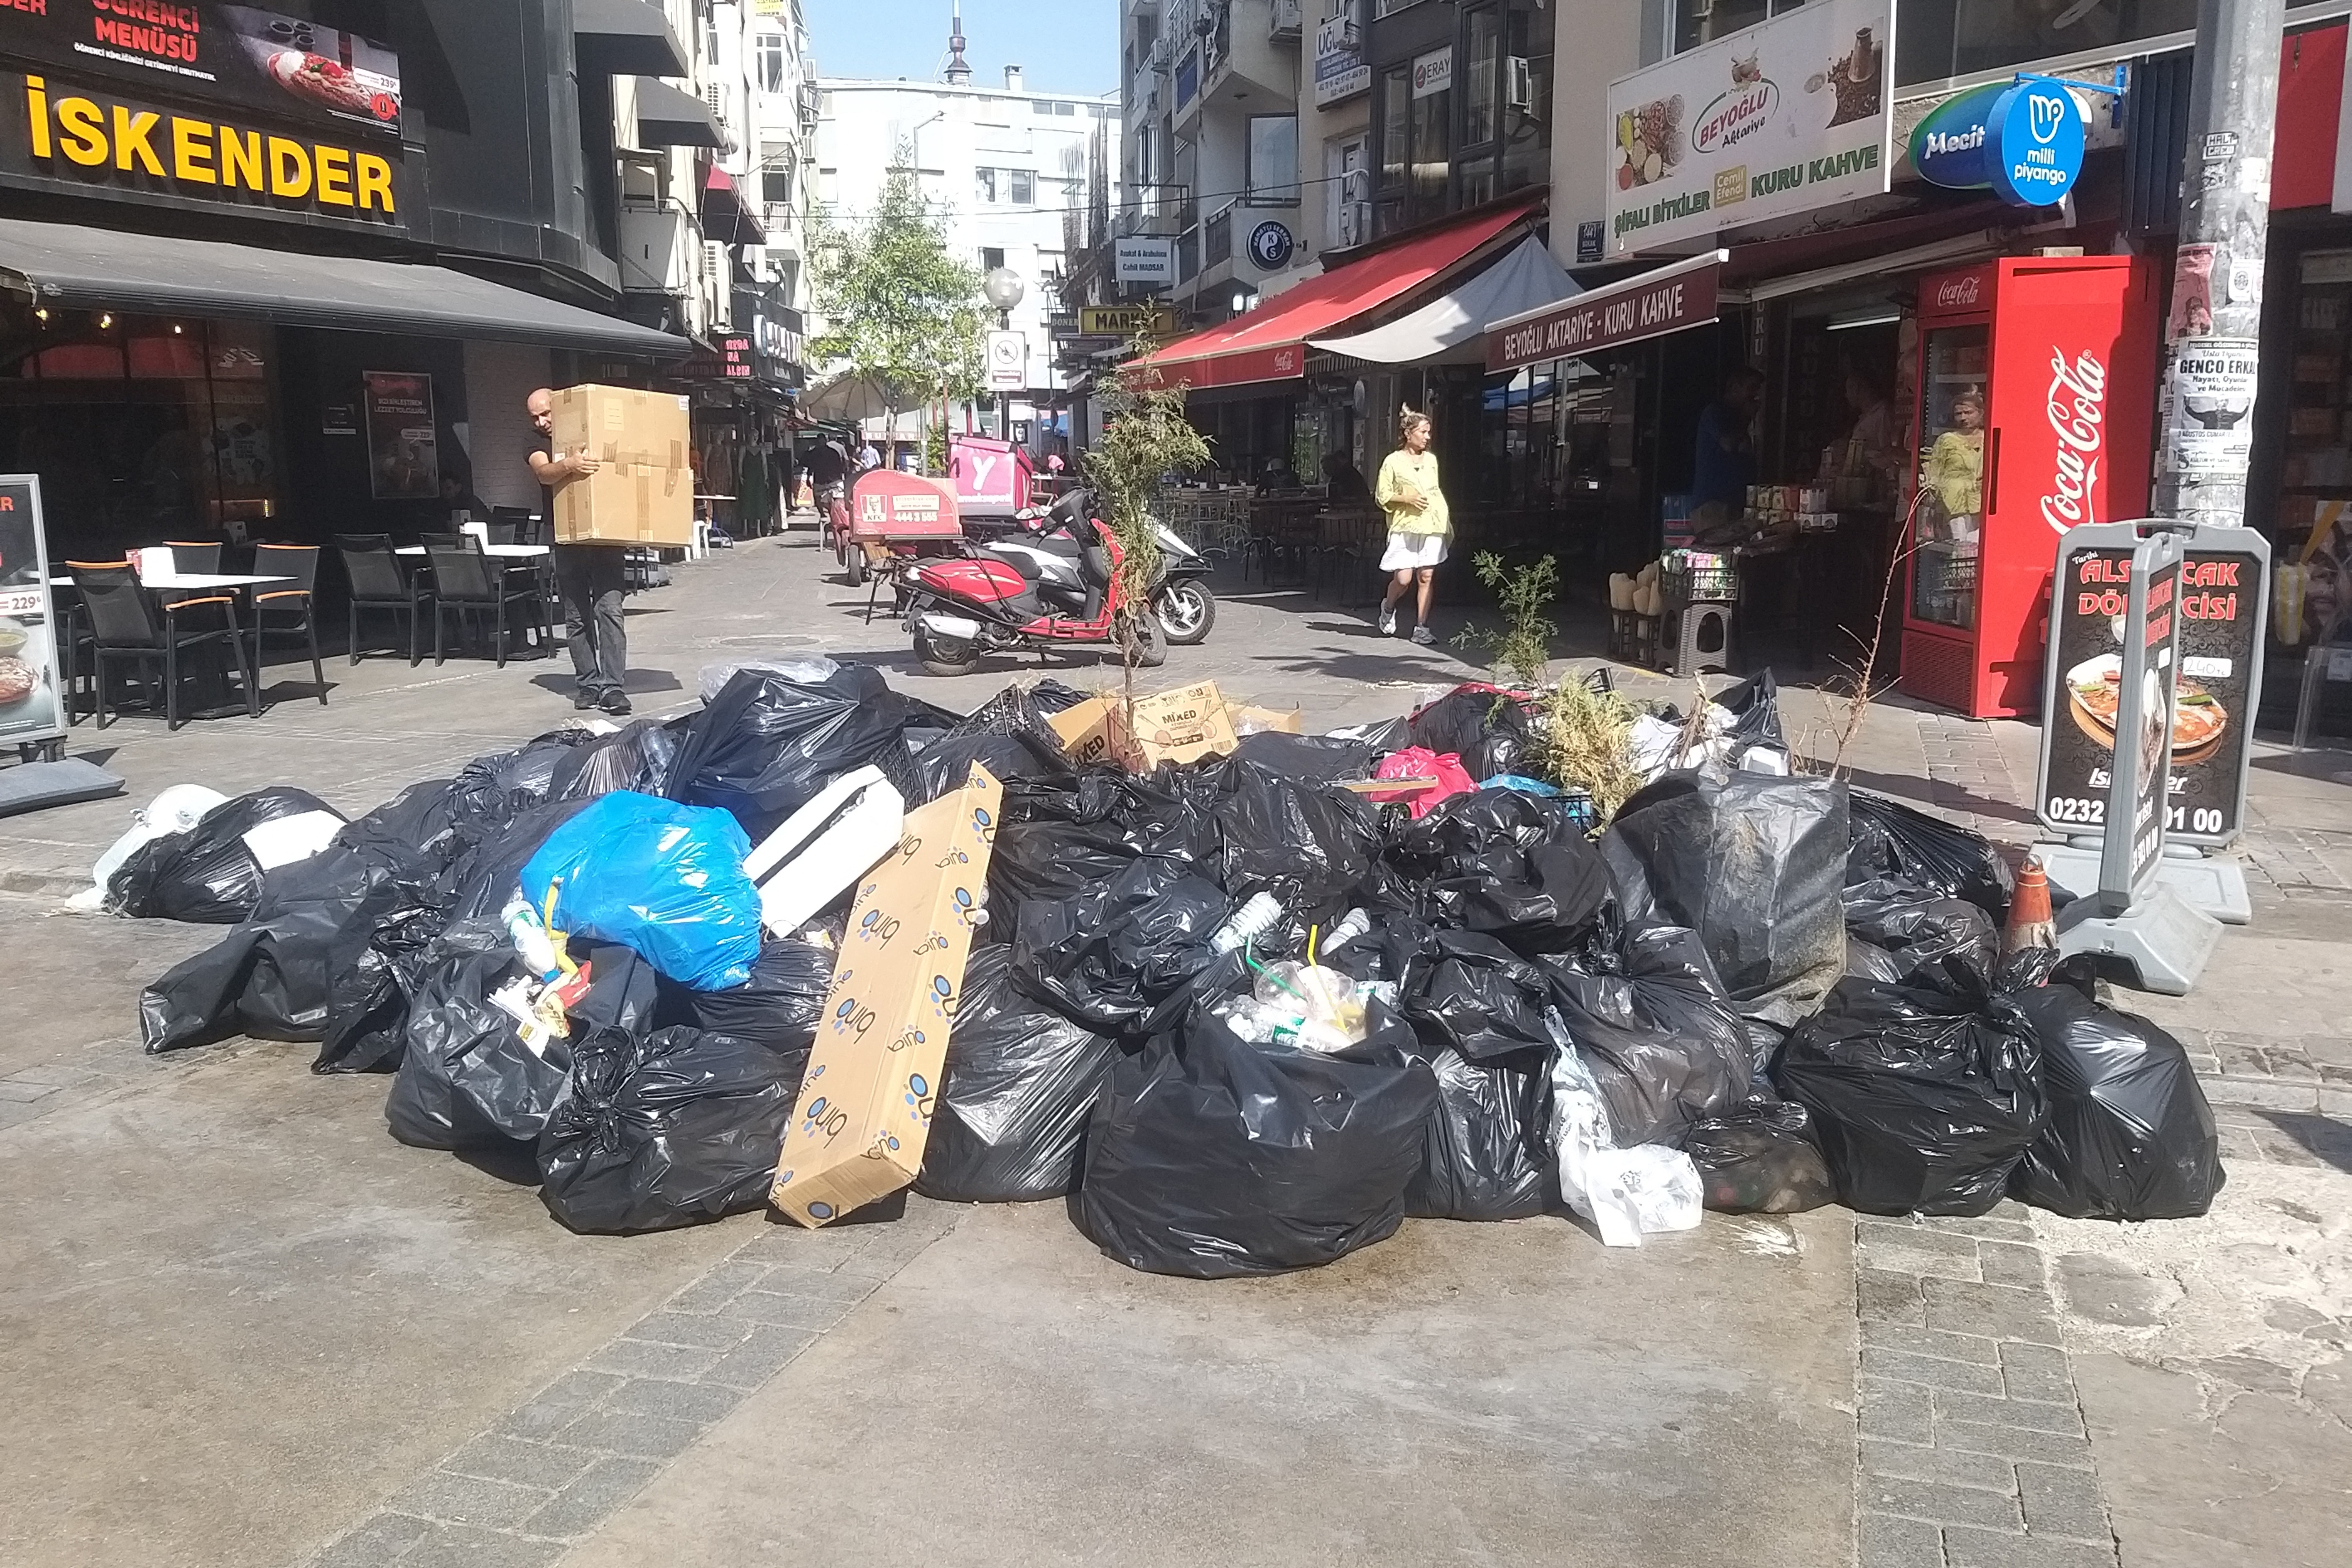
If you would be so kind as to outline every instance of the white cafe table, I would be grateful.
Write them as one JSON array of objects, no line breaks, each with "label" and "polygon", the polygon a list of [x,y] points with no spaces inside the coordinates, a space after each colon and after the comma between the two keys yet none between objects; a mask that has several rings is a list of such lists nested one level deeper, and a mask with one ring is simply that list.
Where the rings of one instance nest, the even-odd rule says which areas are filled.
[{"label": "white cafe table", "polygon": [[[248,587],[292,582],[297,579],[283,575],[165,572],[151,572],[140,576],[141,585],[148,590],[184,592]],[[75,580],[69,575],[52,575],[48,581],[51,587],[73,587]]]},{"label": "white cafe table", "polygon": [[[487,557],[509,560],[526,560],[542,558],[550,555],[550,547],[539,544],[515,543],[492,543],[475,547]],[[423,558],[428,553],[423,544],[397,548],[394,554],[408,558]]]}]

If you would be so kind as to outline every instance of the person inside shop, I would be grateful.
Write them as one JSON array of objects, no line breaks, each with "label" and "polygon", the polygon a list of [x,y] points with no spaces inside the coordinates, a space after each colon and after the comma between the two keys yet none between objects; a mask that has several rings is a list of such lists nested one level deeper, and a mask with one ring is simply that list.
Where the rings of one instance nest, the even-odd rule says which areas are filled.
[{"label": "person inside shop", "polygon": [[1690,491],[1695,531],[1701,537],[1738,521],[1745,512],[1748,489],[1756,482],[1757,463],[1750,426],[1760,403],[1765,378],[1756,370],[1744,366],[1732,369],[1724,376],[1718,396],[1699,416],[1695,435],[1693,473]]},{"label": "person inside shop", "polygon": [[440,503],[454,522],[462,515],[466,519],[487,518],[491,508],[472,489],[467,474],[445,468],[441,473],[438,485]]},{"label": "person inside shop", "polygon": [[[579,710],[600,709],[608,714],[625,715],[632,710],[625,689],[626,650],[623,602],[625,584],[625,546],[596,543],[555,543],[552,548],[557,582],[565,616],[567,639],[577,679],[573,706]],[[570,454],[555,451],[551,435],[552,390],[543,387],[530,394],[525,406],[540,443],[528,454],[529,464],[543,492],[543,504],[552,528],[554,492],[598,471],[600,465],[584,447]]]},{"label": "person inside shop", "polygon": [[1939,536],[1952,541],[1976,538],[1981,499],[1986,407],[1982,395],[1971,386],[1959,392],[1949,404],[1951,427],[1938,434],[1922,468],[1922,500],[1933,497],[1944,513]]},{"label": "person inside shop", "polygon": [[1902,469],[1902,457],[1895,411],[1889,398],[1870,375],[1858,369],[1850,369],[1844,377],[1843,393],[1853,421],[1844,437],[1824,450],[1819,478],[1824,485],[1840,479],[1869,479],[1881,486]]},{"label": "person inside shop", "polygon": [[1256,486],[1256,493],[1263,494],[1298,489],[1299,481],[1286,455],[1276,454],[1266,462],[1261,470]]},{"label": "person inside shop", "polygon": [[1370,487],[1349,456],[1343,452],[1335,451],[1325,455],[1321,464],[1329,499],[1333,503],[1370,505],[1372,501]]},{"label": "person inside shop", "polygon": [[1392,574],[1379,612],[1380,633],[1393,637],[1398,626],[1397,605],[1409,588],[1417,588],[1417,623],[1410,637],[1419,646],[1435,643],[1430,622],[1435,569],[1445,560],[1451,528],[1447,505],[1440,487],[1437,458],[1430,447],[1433,426],[1428,415],[1408,408],[1402,409],[1399,447],[1386,457],[1380,470],[1373,495],[1387,515],[1388,538],[1380,570]]}]

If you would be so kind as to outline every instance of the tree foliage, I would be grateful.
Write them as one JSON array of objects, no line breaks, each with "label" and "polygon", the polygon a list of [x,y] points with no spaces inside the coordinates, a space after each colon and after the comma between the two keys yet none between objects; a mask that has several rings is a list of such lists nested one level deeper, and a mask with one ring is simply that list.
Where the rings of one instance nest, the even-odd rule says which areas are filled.
[{"label": "tree foliage", "polygon": [[837,220],[821,207],[812,213],[807,243],[814,301],[824,328],[808,345],[813,358],[823,363],[843,362],[885,386],[895,410],[972,398],[982,379],[986,309],[977,268],[955,258],[948,247],[945,216],[920,191],[911,147],[903,144],[867,218]]},{"label": "tree foliage", "polygon": [[[1139,614],[1145,613],[1150,588],[1160,574],[1161,557],[1152,510],[1166,478],[1202,467],[1210,459],[1207,442],[1185,417],[1185,386],[1162,384],[1136,363],[1157,344],[1140,334],[1130,344],[1130,360],[1111,381],[1104,395],[1104,435],[1099,444],[1083,457],[1083,472],[1101,505],[1101,516],[1120,544],[1120,595]],[[1130,638],[1128,649],[1128,680],[1131,688],[1134,650]]]}]

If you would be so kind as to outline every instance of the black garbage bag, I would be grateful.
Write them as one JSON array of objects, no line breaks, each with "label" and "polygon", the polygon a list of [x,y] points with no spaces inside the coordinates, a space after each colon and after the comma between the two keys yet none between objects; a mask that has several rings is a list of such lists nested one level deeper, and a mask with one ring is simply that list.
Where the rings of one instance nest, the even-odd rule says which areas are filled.
[{"label": "black garbage bag", "polygon": [[1363,897],[1379,867],[1380,839],[1374,811],[1355,795],[1285,775],[1252,763],[1235,761],[1223,769],[1224,792],[1214,810],[1220,835],[1219,881],[1237,905],[1261,891],[1271,891],[1296,921],[1328,921]]},{"label": "black garbage bag", "polygon": [[2040,1045],[2050,1116],[2009,1184],[2011,1194],[2024,1202],[2070,1216],[2140,1221],[2199,1216],[2206,1213],[2224,1182],[2214,1118],[2179,1041],[2146,1018],[2099,1005],[2071,987],[2056,984],[2018,994]]},{"label": "black garbage bag", "polygon": [[470,837],[478,841],[499,831],[523,812],[560,794],[577,778],[603,738],[583,727],[569,726],[539,735],[516,750],[478,756],[461,768],[451,787],[453,815]]},{"label": "black garbage bag", "polygon": [[1188,1007],[1192,997],[1238,984],[1243,976],[1241,953],[1213,954],[1207,941],[1230,916],[1234,904],[1214,884],[1187,872],[1181,862],[1155,858],[1138,860],[1109,879],[1066,899],[1022,904],[1011,942],[1010,963],[1020,984],[1074,1021],[1104,1034],[1154,1032]]},{"label": "black garbage bag", "polygon": [[1850,839],[1844,879],[1851,889],[1874,882],[1885,883],[1874,896],[1883,897],[1906,892],[1914,897],[1962,898],[1982,909],[1998,926],[2006,921],[2015,877],[2002,853],[1982,836],[1883,796],[1855,790],[1851,795]]},{"label": "black garbage bag", "polygon": [[1837,1194],[1827,1163],[1811,1136],[1810,1115],[1801,1104],[1776,1100],[1696,1124],[1685,1135],[1682,1146],[1698,1169],[1704,1188],[1704,1205],[1719,1213],[1801,1213],[1834,1201]]},{"label": "black garbage bag", "polygon": [[131,918],[172,920],[184,922],[233,925],[253,915],[263,893],[264,869],[245,837],[265,824],[312,813],[324,813],[341,822],[342,815],[307,791],[275,784],[229,799],[207,812],[190,831],[158,837],[140,847],[112,873],[107,890],[108,908]]},{"label": "black garbage bag", "polygon": [[1710,702],[1729,715],[1729,721],[1721,737],[1730,742],[1735,764],[1748,747],[1759,746],[1786,751],[1788,746],[1777,707],[1778,687],[1774,674],[1768,668],[1711,696]]},{"label": "black garbage bag", "polygon": [[1612,1137],[1621,1148],[1644,1143],[1678,1144],[1689,1126],[1735,1110],[1748,1097],[1754,1066],[1748,1032],[1722,990],[1697,935],[1685,928],[1653,925],[1595,940],[1583,954],[1547,963],[1560,1021],[1590,1069],[1603,1100]]},{"label": "black garbage bag", "polygon": [[1488,686],[1469,683],[1415,711],[1408,721],[1411,742],[1440,755],[1454,753],[1474,783],[1502,773],[1523,773],[1531,725],[1526,708],[1517,698]]},{"label": "black garbage bag", "polygon": [[758,1207],[767,1200],[799,1088],[799,1071],[788,1059],[758,1044],[688,1028],[672,1027],[641,1035],[614,1026],[583,1034],[574,1045],[570,1089],[550,1116],[537,1145],[543,1199],[555,1218],[576,1232],[619,1233],[677,1227]]},{"label": "black garbage bag", "polygon": [[1401,830],[1389,850],[1389,862],[1406,886],[1417,891],[1423,917],[1491,933],[1528,952],[1565,951],[1585,937],[1612,897],[1610,871],[1565,802],[1507,789],[1484,789],[1454,795]]},{"label": "black garbage bag", "polygon": [[1050,716],[1063,712],[1089,700],[1088,694],[1048,676],[1036,681],[1028,689],[1028,697],[1041,713]]},{"label": "black garbage bag", "polygon": [[1433,952],[1424,962],[1425,984],[1405,985],[1402,994],[1406,1012],[1429,1033],[1474,1063],[1489,1064],[1550,1049],[1554,1043],[1544,1016],[1549,984],[1549,973],[1495,939],[1478,932],[1440,930],[1431,937]]},{"label": "black garbage bag", "polygon": [[916,1191],[941,1201],[974,1203],[1025,1202],[1064,1195],[1076,1185],[1086,1126],[1119,1051],[1115,1040],[1072,1023],[1024,994],[1012,982],[1008,950],[1001,946],[976,951],[969,961]]},{"label": "black garbage bag", "polygon": [[1318,784],[1370,779],[1382,752],[1371,742],[1340,736],[1307,736],[1275,731],[1261,731],[1240,736],[1234,758],[1290,778]]},{"label": "black garbage bag", "polygon": [[1774,1075],[1784,1096],[1806,1106],[1844,1205],[1871,1214],[1981,1215],[1997,1204],[2045,1117],[2040,1056],[2033,1028],[2007,987],[1986,988],[1958,965],[1943,971],[1949,988],[1844,979],[1832,989],[1822,1009],[1791,1032]]},{"label": "black garbage bag", "polygon": [[728,991],[698,991],[678,987],[698,1027],[760,1044],[786,1057],[797,1056],[803,1067],[811,1051],[833,973],[835,952],[811,942],[790,939],[771,939],[765,942],[747,984]]},{"label": "black garbage bag", "polygon": [[918,750],[913,762],[927,801],[961,786],[971,763],[978,763],[999,779],[1041,777],[1068,773],[1074,767],[1032,693],[1012,684]]},{"label": "black garbage bag", "polygon": [[551,793],[552,799],[584,799],[619,791],[660,795],[669,776],[687,723],[685,719],[636,721],[613,735],[601,737],[579,751],[577,766]]},{"label": "black garbage bag", "polygon": [[1446,1045],[1415,1044],[1405,1054],[1428,1065],[1437,1088],[1437,1100],[1426,1127],[1423,1165],[1405,1193],[1406,1212],[1410,1216],[1472,1221],[1496,1221],[1533,1216],[1545,1211],[1550,1164],[1548,1117],[1548,1080],[1542,1058],[1531,1054],[1492,1064],[1473,1063]]},{"label": "black garbage bag", "polygon": [[1404,1194],[1422,1168],[1426,1125],[1435,1108],[1436,1088],[1428,1067],[1402,1054],[1406,1030],[1391,1017],[1362,1045],[1337,1056],[1244,1043],[1204,1010],[1114,1068],[1090,1123],[1074,1215],[1081,1230],[1110,1257],[1144,1271],[1206,1278],[1261,1275],[1324,1264],[1394,1234],[1404,1215]]},{"label": "black garbage bag", "polygon": [[406,1022],[405,1045],[385,1109],[393,1136],[413,1146],[440,1149],[478,1148],[536,1139],[566,1086],[571,1064],[570,1036],[606,1026],[640,1030],[649,1026],[658,993],[655,970],[631,950],[615,944],[574,943],[573,958],[587,966],[591,986],[571,1011],[572,1030],[535,1048],[526,1043],[515,1019],[488,998],[523,971],[502,926],[489,921],[467,921],[443,933],[422,963],[423,976]]},{"label": "black garbage bag", "polygon": [[[1396,983],[1401,999],[1408,1002],[1423,994],[1442,952],[1435,930],[1416,917],[1391,910],[1374,910],[1369,931],[1336,949],[1326,945],[1318,955],[1318,962],[1356,980]],[[1541,988],[1532,971],[1514,971],[1528,976],[1538,991]],[[1481,947],[1480,953],[1491,952],[1493,949]]]},{"label": "black garbage bag", "polygon": [[772,670],[746,668],[735,671],[712,702],[689,718],[664,792],[672,800],[730,810],[755,844],[839,776],[866,765],[877,765],[908,801],[922,799],[922,787],[902,732],[917,709],[870,667],[846,664],[821,683],[797,683]]},{"label": "black garbage bag", "polygon": [[[1991,977],[1998,963],[1999,935],[1989,915],[1976,904],[1957,898],[1924,898],[1909,895],[1888,898],[1856,897],[1864,889],[1847,889],[1844,900],[1848,937],[1848,973],[1856,973],[1857,959],[1867,964],[1870,977],[1895,980],[1906,978],[1924,967],[1941,965],[1947,960],[1958,960]],[[1873,951],[1858,954],[1853,945],[1858,942]]]},{"label": "black garbage bag", "polygon": [[1846,785],[1836,780],[1736,773],[1721,782],[1685,770],[1669,773],[1636,793],[1619,811],[1601,843],[1629,925],[1666,922],[1696,930],[1724,988],[1739,1010],[1788,1026],[1811,1013],[1845,967],[1844,922],[1840,899],[1849,832]]},{"label": "black garbage bag", "polygon": [[1172,769],[1139,777],[1100,767],[1056,778],[1014,778],[1004,781],[1003,811],[989,868],[992,896],[1006,909],[1032,900],[1060,900],[1117,876],[1142,857],[1164,859],[1213,875],[1221,842],[1213,811],[1223,766],[1212,764],[1181,772]]}]

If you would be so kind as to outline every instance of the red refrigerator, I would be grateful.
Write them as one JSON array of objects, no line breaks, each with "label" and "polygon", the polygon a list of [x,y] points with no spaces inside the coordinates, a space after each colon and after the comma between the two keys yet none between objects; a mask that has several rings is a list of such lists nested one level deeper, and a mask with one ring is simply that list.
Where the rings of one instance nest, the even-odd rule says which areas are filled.
[{"label": "red refrigerator", "polygon": [[1910,516],[1900,686],[1918,698],[1976,718],[2025,716],[2038,711],[2053,563],[2058,537],[2075,525],[2141,518],[2147,503],[2158,325],[2156,270],[2133,257],[2010,257],[1923,279],[1918,293],[1919,374],[1915,419],[1915,503]]}]

